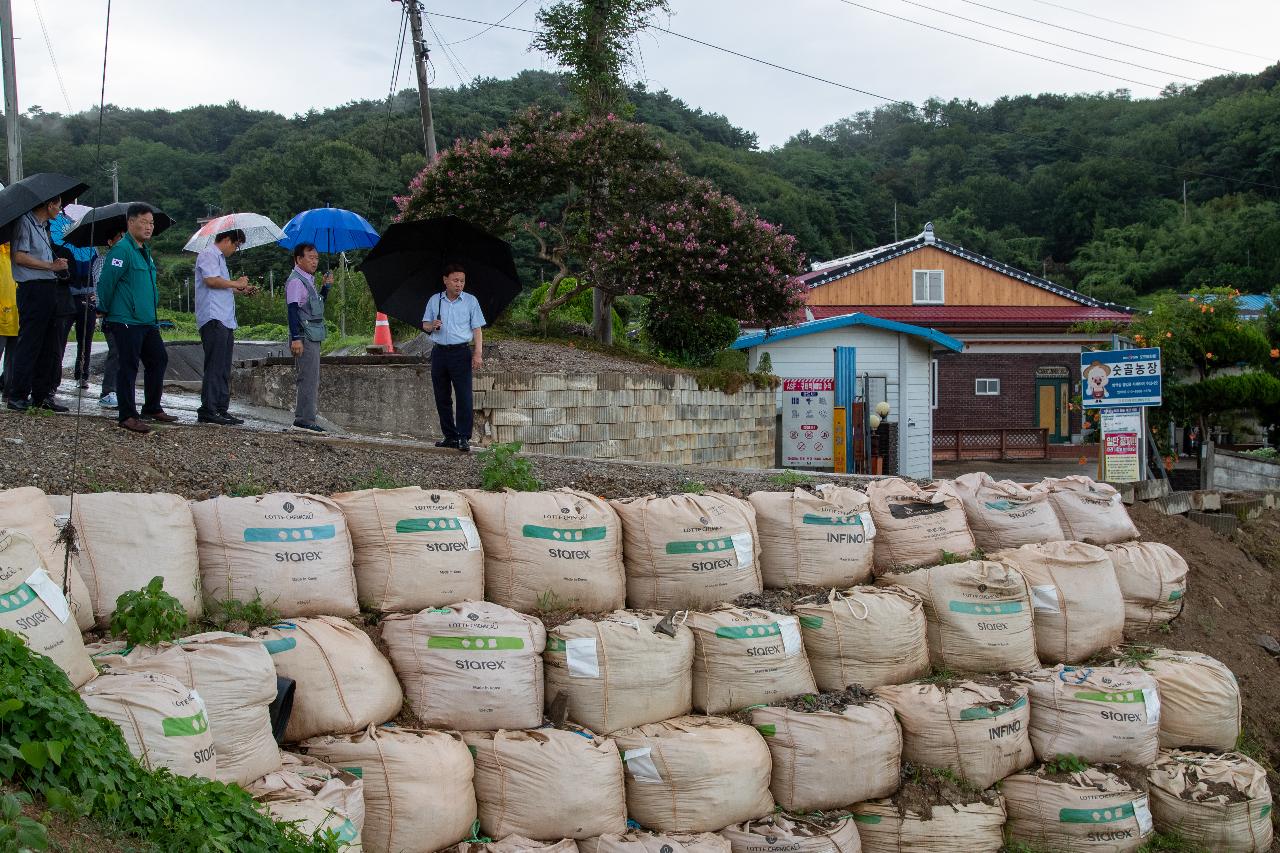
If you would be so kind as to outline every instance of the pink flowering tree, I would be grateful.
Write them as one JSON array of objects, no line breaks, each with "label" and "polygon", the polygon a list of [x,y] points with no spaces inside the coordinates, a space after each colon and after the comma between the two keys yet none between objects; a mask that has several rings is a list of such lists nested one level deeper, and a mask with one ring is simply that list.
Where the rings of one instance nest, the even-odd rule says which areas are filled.
[{"label": "pink flowering tree", "polygon": [[[766,326],[784,322],[800,305],[800,292],[792,282],[801,265],[792,239],[704,181],[687,176],[643,126],[608,117],[592,120],[530,110],[505,127],[468,142],[460,140],[413,179],[407,196],[397,198],[403,220],[454,214],[508,239],[523,231],[535,240],[538,257],[555,270],[540,312],[544,322],[551,312],[588,288],[597,288],[609,305],[617,294],[648,296],[651,315],[682,311],[696,317],[706,312]],[[606,341],[610,323],[597,324],[596,336]]]}]

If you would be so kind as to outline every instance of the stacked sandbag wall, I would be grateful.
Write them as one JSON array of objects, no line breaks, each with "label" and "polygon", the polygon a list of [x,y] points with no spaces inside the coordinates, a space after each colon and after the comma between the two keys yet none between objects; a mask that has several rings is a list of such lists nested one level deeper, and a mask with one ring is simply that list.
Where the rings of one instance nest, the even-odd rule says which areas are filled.
[{"label": "stacked sandbag wall", "polygon": [[[534,850],[851,853],[860,850],[996,850],[1004,843],[1089,850],[1136,850],[1156,828],[1191,836],[1212,849],[1263,850],[1269,800],[1248,760],[1230,753],[1240,734],[1240,686],[1222,663],[1192,652],[1134,649],[1107,666],[1095,662],[1122,638],[1163,625],[1182,610],[1190,567],[1167,546],[1142,541],[1109,487],[1078,477],[1029,488],[976,475],[951,484],[879,480],[866,495],[842,485],[738,497],[709,493],[608,501],[578,490],[499,494],[412,487],[317,496],[289,493],[188,503],[165,495],[76,496],[88,606],[101,624],[109,621],[116,593],[140,588],[157,573],[186,608],[257,599],[285,615],[242,636],[214,633],[152,648],[80,639],[73,600],[27,627],[27,642],[55,659],[81,646],[66,666],[89,706],[119,726],[133,751],[146,765],[233,781],[250,789],[268,811],[311,832],[333,831],[339,847],[408,853]],[[0,529],[27,502],[22,529],[49,538],[52,504],[37,490],[0,494]],[[1,567],[57,600],[35,571],[53,574],[40,548],[16,532]],[[45,595],[0,596],[2,606],[49,608]],[[1134,765],[1151,767],[1151,802],[1134,787]],[[208,662],[234,649],[245,661]]]}]

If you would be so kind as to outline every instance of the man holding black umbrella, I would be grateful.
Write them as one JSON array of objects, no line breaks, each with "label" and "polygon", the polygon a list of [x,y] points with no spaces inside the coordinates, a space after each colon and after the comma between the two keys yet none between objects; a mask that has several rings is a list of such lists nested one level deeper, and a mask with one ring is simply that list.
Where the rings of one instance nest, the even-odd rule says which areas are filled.
[{"label": "man holding black umbrella", "polygon": [[464,292],[467,277],[464,268],[458,264],[448,264],[443,269],[444,290],[428,299],[421,325],[432,341],[431,371],[434,394],[444,439],[435,446],[456,448],[464,452],[469,452],[473,422],[472,372],[483,365],[483,327],[487,324],[476,297]]},{"label": "man holding black umbrella", "polygon": [[19,412],[34,407],[64,413],[69,409],[53,399],[61,374],[60,356],[65,342],[65,331],[59,311],[58,277],[67,275],[68,263],[64,258],[55,258],[49,222],[61,212],[62,198],[55,198],[37,206],[22,216],[14,226],[11,247],[13,276],[17,284],[17,301],[19,324],[14,360],[8,381],[8,408]]}]

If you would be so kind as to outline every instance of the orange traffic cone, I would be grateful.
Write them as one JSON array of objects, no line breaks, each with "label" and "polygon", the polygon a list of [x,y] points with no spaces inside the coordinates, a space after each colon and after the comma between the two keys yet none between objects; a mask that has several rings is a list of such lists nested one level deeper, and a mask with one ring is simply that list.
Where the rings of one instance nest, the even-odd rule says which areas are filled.
[{"label": "orange traffic cone", "polygon": [[386,354],[395,352],[389,325],[389,321],[387,315],[377,311],[375,322],[375,329],[373,341],[375,346],[381,346]]}]

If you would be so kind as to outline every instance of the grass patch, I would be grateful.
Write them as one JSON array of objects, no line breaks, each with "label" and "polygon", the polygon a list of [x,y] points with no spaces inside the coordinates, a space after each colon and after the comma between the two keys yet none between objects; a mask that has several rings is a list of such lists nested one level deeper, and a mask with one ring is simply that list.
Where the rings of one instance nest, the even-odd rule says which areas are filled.
[{"label": "grass patch", "polygon": [[1212,853],[1208,849],[1185,838],[1175,832],[1155,832],[1143,846],[1139,848],[1138,853]]},{"label": "grass patch", "polygon": [[1142,645],[1128,645],[1122,647],[1118,650],[1119,654],[1115,659],[1121,666],[1141,667],[1148,661],[1155,657],[1156,651],[1154,647]]},{"label": "grass patch", "polygon": [[707,491],[707,485],[701,481],[691,480],[685,480],[680,487],[680,492],[687,494],[701,494]]},{"label": "grass patch", "polygon": [[250,470],[243,479],[229,482],[224,486],[224,493],[231,497],[252,497],[264,494],[268,491],[268,487],[257,480]]},{"label": "grass patch", "polygon": [[968,554],[958,554],[943,550],[941,556],[939,565],[945,565],[970,561],[979,561],[987,559],[985,553],[981,548],[976,548]]},{"label": "grass patch", "polygon": [[792,487],[806,485],[812,483],[812,477],[790,469],[788,469],[773,475],[768,478],[768,482],[772,485],[782,487]]},{"label": "grass patch", "polygon": [[354,491],[369,489],[396,489],[413,485],[413,483],[396,479],[380,467],[376,467],[364,477],[353,481],[349,490]]},{"label": "grass patch", "polygon": [[1234,751],[1244,755],[1259,763],[1265,769],[1272,773],[1275,769],[1263,745],[1246,726],[1242,726],[1235,745]]},{"label": "grass patch", "polygon": [[959,675],[955,672],[945,667],[933,667],[928,674],[918,679],[919,682],[932,685],[947,684],[959,680]]},{"label": "grass patch", "polygon": [[281,621],[283,615],[274,606],[274,602],[264,603],[260,593],[255,590],[255,596],[249,603],[233,599],[213,603],[206,611],[204,620],[216,630],[244,632],[253,628],[273,625]]}]

